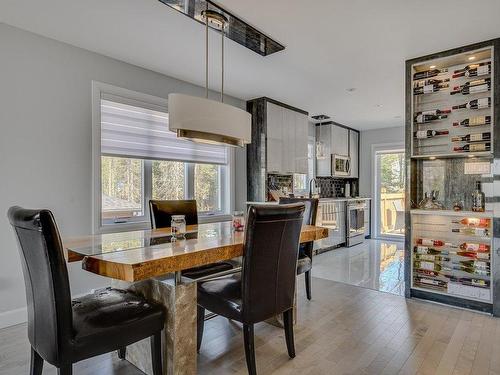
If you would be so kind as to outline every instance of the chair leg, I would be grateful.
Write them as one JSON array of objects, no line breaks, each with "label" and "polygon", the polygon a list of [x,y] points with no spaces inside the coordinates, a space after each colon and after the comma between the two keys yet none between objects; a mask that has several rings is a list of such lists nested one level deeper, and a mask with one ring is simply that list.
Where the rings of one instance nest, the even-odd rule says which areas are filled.
[{"label": "chair leg", "polygon": [[247,367],[249,375],[256,375],[255,349],[254,348],[254,324],[244,324],[243,326],[244,340],[244,344]]},{"label": "chair leg", "polygon": [[124,359],[126,358],[126,347],[121,347],[123,348],[119,348],[117,352],[118,352],[118,357],[123,360]]},{"label": "chair leg", "polygon": [[203,335],[204,328],[205,314],[205,308],[204,308],[199,305],[198,304],[197,311],[197,349],[198,353],[200,351]]},{"label": "chair leg", "polygon": [[43,366],[43,360],[41,356],[35,351],[33,347],[32,346],[31,350],[30,375],[40,375],[42,374]]},{"label": "chair leg", "polygon": [[152,365],[153,371],[153,375],[162,375],[162,354],[161,335],[161,331],[150,337],[151,343]]},{"label": "chair leg", "polygon": [[58,373],[58,375],[72,375],[72,364],[68,364],[66,365],[62,365],[57,369]]},{"label": "chair leg", "polygon": [[283,321],[284,325],[286,342],[288,353],[290,358],[294,358],[295,356],[294,338],[293,327],[293,309],[289,309],[283,313]]},{"label": "chair leg", "polygon": [[312,278],[311,271],[306,271],[305,274],[305,283],[307,299],[310,300],[311,300],[311,280]]}]

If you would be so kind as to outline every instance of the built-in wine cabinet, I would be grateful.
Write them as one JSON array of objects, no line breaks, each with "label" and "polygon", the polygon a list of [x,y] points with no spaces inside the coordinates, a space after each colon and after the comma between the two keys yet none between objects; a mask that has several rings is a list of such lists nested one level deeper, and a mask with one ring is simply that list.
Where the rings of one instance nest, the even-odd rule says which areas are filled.
[{"label": "built-in wine cabinet", "polygon": [[[500,104],[496,94],[500,81],[500,38],[406,61],[406,240],[405,267],[406,296],[419,298],[489,312],[500,317],[500,272],[496,271],[500,264],[500,187]],[[484,208],[476,206],[484,198]],[[481,194],[476,190],[480,186]]]}]

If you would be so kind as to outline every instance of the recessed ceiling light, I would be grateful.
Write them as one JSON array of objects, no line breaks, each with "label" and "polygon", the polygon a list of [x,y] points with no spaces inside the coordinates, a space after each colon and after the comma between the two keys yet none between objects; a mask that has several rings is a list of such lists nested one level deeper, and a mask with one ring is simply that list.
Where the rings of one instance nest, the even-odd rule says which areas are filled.
[{"label": "recessed ceiling light", "polygon": [[375,105],[379,108],[384,107],[382,106],[384,105],[380,104]]},{"label": "recessed ceiling light", "polygon": [[467,60],[471,61],[476,59],[476,57],[475,56],[471,56],[467,58],[469,59]]},{"label": "recessed ceiling light", "polygon": [[436,67],[436,65],[432,65],[428,67],[431,69],[435,69]]},{"label": "recessed ceiling light", "polygon": [[346,91],[351,92],[353,92],[357,89],[355,88],[347,88]]}]

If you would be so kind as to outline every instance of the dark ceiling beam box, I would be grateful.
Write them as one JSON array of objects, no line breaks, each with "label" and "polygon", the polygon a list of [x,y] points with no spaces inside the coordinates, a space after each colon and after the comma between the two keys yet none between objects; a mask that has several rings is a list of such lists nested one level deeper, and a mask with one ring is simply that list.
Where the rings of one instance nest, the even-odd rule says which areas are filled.
[{"label": "dark ceiling beam box", "polygon": [[[209,0],[158,0],[173,9],[178,11],[204,25],[206,24],[201,21],[201,11],[208,9],[217,11],[221,13],[229,20],[224,34],[230,39],[243,46],[257,53],[262,56],[266,56],[284,50],[285,46],[274,40],[236,16]],[[214,31],[221,32],[218,30],[210,26]]]}]

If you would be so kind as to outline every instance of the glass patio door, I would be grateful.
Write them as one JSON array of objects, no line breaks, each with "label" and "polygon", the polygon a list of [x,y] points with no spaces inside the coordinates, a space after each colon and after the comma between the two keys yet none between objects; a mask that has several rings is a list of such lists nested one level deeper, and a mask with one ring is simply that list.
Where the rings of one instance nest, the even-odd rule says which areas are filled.
[{"label": "glass patio door", "polygon": [[404,238],[405,228],[405,214],[404,210],[405,204],[405,155],[404,150],[390,150],[379,150],[375,152],[375,167],[376,171],[375,182],[375,213],[376,219],[375,223],[376,237],[387,238]]}]

